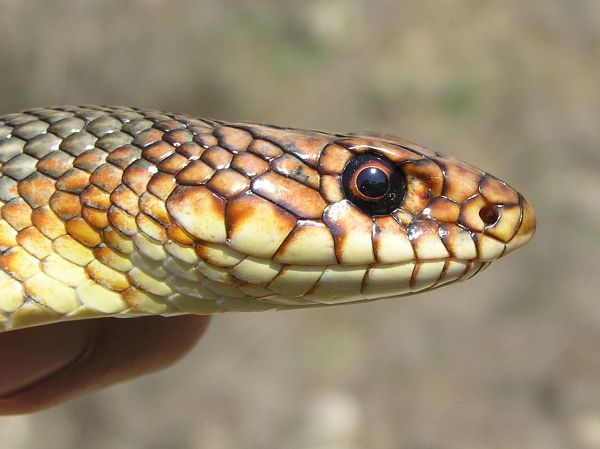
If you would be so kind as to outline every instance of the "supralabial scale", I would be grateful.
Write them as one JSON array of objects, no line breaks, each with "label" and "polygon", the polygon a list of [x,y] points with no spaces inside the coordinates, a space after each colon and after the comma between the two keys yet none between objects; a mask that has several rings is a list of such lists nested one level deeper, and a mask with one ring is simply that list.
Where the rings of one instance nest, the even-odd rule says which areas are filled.
[{"label": "supralabial scale", "polygon": [[412,294],[470,278],[496,259],[527,243],[535,231],[535,216],[529,202],[509,185],[470,165],[393,136],[373,134],[336,134],[246,123],[231,123],[126,107],[72,106],[34,109],[0,117],[0,331],[54,322],[106,316],[126,317],[278,309],[357,302]]}]

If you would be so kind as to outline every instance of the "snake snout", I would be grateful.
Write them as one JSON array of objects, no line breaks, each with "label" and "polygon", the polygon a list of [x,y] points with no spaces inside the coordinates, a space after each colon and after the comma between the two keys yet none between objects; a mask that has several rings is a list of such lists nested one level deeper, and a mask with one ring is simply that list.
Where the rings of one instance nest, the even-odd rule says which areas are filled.
[{"label": "snake snout", "polygon": [[521,212],[519,225],[511,239],[507,244],[505,254],[510,252],[526,244],[534,236],[536,229],[536,218],[534,210],[530,202],[520,195],[520,210]]},{"label": "snake snout", "polygon": [[519,194],[516,202],[493,204],[488,203],[481,206],[478,213],[479,218],[484,226],[483,232],[475,234],[479,250],[479,258],[483,260],[492,260],[503,256],[524,245],[532,238],[536,228],[536,217],[530,202]]}]

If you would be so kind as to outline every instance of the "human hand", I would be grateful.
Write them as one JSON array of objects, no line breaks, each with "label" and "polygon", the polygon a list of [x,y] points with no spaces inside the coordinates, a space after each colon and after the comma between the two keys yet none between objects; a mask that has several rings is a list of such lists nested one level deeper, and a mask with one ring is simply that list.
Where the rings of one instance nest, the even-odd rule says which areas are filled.
[{"label": "human hand", "polygon": [[36,411],[103,387],[167,367],[187,353],[202,335],[207,327],[210,317],[187,315],[167,318],[158,316],[127,319],[109,318],[66,322],[8,332],[0,334],[0,415],[27,413]]}]

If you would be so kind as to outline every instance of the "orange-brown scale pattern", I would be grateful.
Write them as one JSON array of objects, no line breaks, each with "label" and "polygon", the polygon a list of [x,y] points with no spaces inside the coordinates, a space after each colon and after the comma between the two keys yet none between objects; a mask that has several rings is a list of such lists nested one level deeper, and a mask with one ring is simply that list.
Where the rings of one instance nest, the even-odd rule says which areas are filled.
[{"label": "orange-brown scale pattern", "polygon": [[[357,301],[415,293],[471,277],[494,260],[529,241],[535,229],[535,218],[529,202],[505,183],[467,164],[390,135],[344,135],[244,123],[230,123],[125,107],[77,106],[35,109],[0,117],[0,331],[69,319],[147,314],[212,313],[235,310],[263,310]],[[344,197],[342,174],[349,161],[360,153],[374,153],[386,158],[407,176],[407,190],[398,208],[388,215],[370,216]]]}]

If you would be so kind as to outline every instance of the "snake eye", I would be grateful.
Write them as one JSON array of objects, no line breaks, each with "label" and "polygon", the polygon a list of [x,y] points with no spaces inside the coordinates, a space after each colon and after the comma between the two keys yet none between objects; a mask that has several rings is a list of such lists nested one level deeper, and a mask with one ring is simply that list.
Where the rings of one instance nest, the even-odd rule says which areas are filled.
[{"label": "snake eye", "polygon": [[366,167],[360,170],[356,176],[356,186],[361,193],[366,197],[372,199],[378,199],[385,195],[389,191],[390,181],[387,173],[380,168],[371,166],[372,167]]},{"label": "snake eye", "polygon": [[342,176],[342,181],[345,195],[348,200],[365,212],[374,215],[388,214],[398,207],[404,195],[406,184],[406,179],[403,173],[389,161],[379,155],[367,153],[358,155],[347,164]]}]

